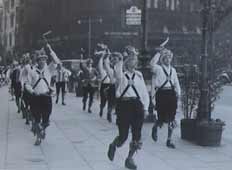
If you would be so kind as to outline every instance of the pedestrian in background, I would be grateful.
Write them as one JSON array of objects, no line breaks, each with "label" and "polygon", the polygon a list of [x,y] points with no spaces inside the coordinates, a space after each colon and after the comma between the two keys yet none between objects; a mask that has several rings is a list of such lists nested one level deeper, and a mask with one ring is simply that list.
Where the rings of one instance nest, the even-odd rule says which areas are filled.
[{"label": "pedestrian in background", "polygon": [[67,87],[68,79],[71,74],[71,72],[65,68],[63,67],[62,63],[60,63],[57,65],[56,78],[56,105],[59,101],[60,90],[61,90],[62,100],[62,105],[66,105],[65,100],[65,94],[67,90]]}]

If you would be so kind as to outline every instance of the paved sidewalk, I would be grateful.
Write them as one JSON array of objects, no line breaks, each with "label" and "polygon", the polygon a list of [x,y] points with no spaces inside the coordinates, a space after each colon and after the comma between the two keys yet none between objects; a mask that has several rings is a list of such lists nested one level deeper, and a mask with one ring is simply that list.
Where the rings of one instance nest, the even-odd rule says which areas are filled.
[{"label": "paved sidewalk", "polygon": [[[76,98],[73,94],[69,94],[67,98],[67,106],[58,105],[54,104],[53,113],[51,119],[51,126],[48,128],[46,140],[38,147],[33,146],[35,139],[30,131],[30,128],[24,124],[25,122],[20,115],[16,113],[16,108],[14,102],[10,101],[8,97],[7,88],[0,88],[0,93],[1,99],[0,106],[1,110],[0,115],[0,170],[126,170],[124,167],[124,161],[127,155],[130,138],[123,147],[117,150],[114,162],[110,162],[106,155],[109,144],[117,133],[117,128],[115,124],[109,124],[106,120],[106,114],[102,120],[98,115],[98,103],[95,102],[92,115],[81,110],[81,98]],[[216,148],[204,147],[200,147],[180,139],[180,133],[177,129],[174,137],[177,149],[173,150],[167,148],[165,144],[167,132],[166,128],[161,129],[159,133],[159,139],[157,143],[154,143],[151,138],[151,132],[152,124],[145,124],[143,130],[143,148],[138,153],[135,158],[138,165],[138,170],[149,170],[153,169],[162,170],[231,170],[232,166],[232,132],[231,134],[232,122],[231,106],[232,96],[231,87],[226,87],[223,96],[216,107],[214,117],[218,117],[227,121],[226,129],[223,133],[222,146]],[[179,112],[178,117],[181,118],[182,116]]]}]

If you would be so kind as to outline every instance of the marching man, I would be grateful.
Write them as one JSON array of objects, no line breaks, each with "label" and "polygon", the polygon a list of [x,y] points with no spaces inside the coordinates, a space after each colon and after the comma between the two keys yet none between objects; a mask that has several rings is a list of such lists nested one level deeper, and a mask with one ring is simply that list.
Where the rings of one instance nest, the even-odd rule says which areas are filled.
[{"label": "marching man", "polygon": [[31,111],[34,117],[35,121],[35,130],[37,138],[36,139],[35,145],[40,145],[42,139],[46,138],[45,137],[45,130],[49,125],[49,118],[52,111],[52,99],[51,95],[52,91],[50,87],[51,77],[55,74],[56,68],[56,64],[60,63],[60,61],[53,50],[49,44],[46,44],[46,47],[49,52],[52,59],[52,62],[48,65],[47,66],[47,61],[48,57],[43,49],[37,53],[37,63],[38,65],[32,70],[28,73],[28,79],[25,83],[25,88],[29,91],[32,96],[31,99],[32,97]]},{"label": "marching man", "polygon": [[21,74],[21,79],[20,77],[21,81],[22,91],[22,104],[21,106],[23,114],[26,119],[26,123],[28,126],[30,117],[30,115],[31,117],[29,109],[31,100],[30,95],[30,94],[25,87],[25,82],[26,82],[28,77],[28,73],[32,70],[30,54],[28,53],[27,53],[23,55],[23,61],[24,59],[23,63],[24,63]]},{"label": "marching man", "polygon": [[11,86],[16,99],[16,104],[18,108],[18,113],[20,113],[21,109],[21,99],[22,89],[20,79],[21,71],[21,67],[17,61],[14,61],[13,63],[14,69],[13,67],[13,71],[11,75]]},{"label": "marching man", "polygon": [[110,77],[110,74],[114,74],[112,73],[114,72],[110,65],[109,59],[110,53],[106,46],[105,48],[107,49],[101,49],[104,50],[98,53],[102,56],[101,57],[99,61],[98,66],[101,78],[100,93],[100,114],[99,112],[100,117],[102,117],[104,108],[107,102],[108,102],[107,119],[111,124],[112,120],[112,111],[114,106],[115,96],[115,79],[112,80]]},{"label": "marching man", "polygon": [[[168,136],[166,144],[168,148],[175,148],[175,145],[173,144],[171,139],[173,131],[176,125],[175,118],[177,106],[178,98],[180,97],[181,91],[179,82],[176,71],[171,65],[171,62],[173,58],[173,54],[170,50],[163,48],[162,48],[160,52],[155,55],[150,64],[151,64],[152,71],[153,75],[152,80],[152,93],[153,99],[155,99],[154,103],[153,103],[156,107],[158,118],[156,121],[152,130],[152,137],[154,141],[157,141],[157,130],[158,126],[162,127],[163,123],[168,123]],[[159,60],[160,64],[157,64]]]},{"label": "marching man", "polygon": [[[113,162],[115,153],[117,147],[121,147],[124,143],[127,140],[130,128],[132,133],[132,140],[130,146],[128,157],[126,158],[125,165],[128,169],[137,169],[137,167],[133,160],[133,156],[136,151],[141,148],[142,143],[141,142],[141,133],[145,114],[148,114],[149,97],[148,93],[143,77],[142,73],[136,70],[137,65],[138,61],[137,54],[135,50],[131,51],[135,51],[129,55],[127,59],[123,63],[123,56],[119,53],[114,53],[113,56],[115,59],[115,67],[116,87],[116,96],[117,100],[116,105],[116,110],[118,131],[118,135],[109,146],[108,153],[108,158]],[[123,67],[125,68],[125,72],[123,71]]]},{"label": "marching man", "polygon": [[83,64],[81,60],[80,67],[83,72],[82,73],[83,78],[82,82],[83,88],[83,101],[82,99],[83,105],[83,110],[87,109],[86,108],[86,103],[88,98],[89,98],[88,105],[88,113],[92,113],[91,106],[92,108],[94,94],[95,92],[95,83],[97,79],[97,74],[98,74],[96,69],[92,66],[93,64],[93,60],[90,58],[89,58],[86,64],[86,66],[84,65]]}]

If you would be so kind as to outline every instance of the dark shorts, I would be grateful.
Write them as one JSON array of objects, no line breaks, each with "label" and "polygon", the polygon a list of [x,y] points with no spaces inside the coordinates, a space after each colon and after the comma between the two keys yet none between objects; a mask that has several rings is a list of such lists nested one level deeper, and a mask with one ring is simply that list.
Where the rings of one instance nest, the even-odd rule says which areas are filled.
[{"label": "dark shorts", "polygon": [[66,86],[65,82],[57,82],[56,85],[56,89],[58,94],[60,92],[60,88],[61,90],[64,95],[65,91],[65,86]]},{"label": "dark shorts", "polygon": [[13,91],[14,89],[14,94],[16,97],[20,97],[22,93],[22,87],[20,82],[16,83],[13,83],[12,85]]},{"label": "dark shorts", "polygon": [[143,105],[140,100],[136,99],[130,100],[125,100],[125,101],[117,99],[116,106],[116,110],[117,118],[116,122],[118,126],[119,134],[119,138],[122,143],[126,140],[128,136],[129,130],[131,127],[132,136],[132,140],[135,141],[140,141],[141,137],[141,133],[144,119],[144,112]]},{"label": "dark shorts", "polygon": [[52,98],[49,96],[32,96],[32,98],[31,111],[35,119],[35,121],[39,123],[41,120],[42,118],[43,123],[48,123],[50,114],[52,113]]},{"label": "dark shorts", "polygon": [[24,88],[22,99],[24,102],[26,106],[30,106],[32,102],[32,95],[25,89]]},{"label": "dark shorts", "polygon": [[171,122],[175,120],[176,111],[177,107],[177,101],[176,92],[173,90],[158,90],[156,94],[156,108],[158,116],[158,121],[161,123],[167,123]]}]

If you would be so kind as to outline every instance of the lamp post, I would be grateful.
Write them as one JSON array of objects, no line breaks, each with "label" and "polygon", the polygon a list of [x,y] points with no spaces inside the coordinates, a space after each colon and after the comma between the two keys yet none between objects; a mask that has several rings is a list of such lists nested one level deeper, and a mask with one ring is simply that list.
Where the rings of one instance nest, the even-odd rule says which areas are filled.
[{"label": "lamp post", "polygon": [[[215,30],[214,31],[214,27],[215,21],[214,21],[216,5],[216,0],[202,0],[203,7],[202,11],[202,41],[201,72],[200,96],[198,108],[197,121],[194,134],[195,134],[195,139],[198,144],[204,146],[220,146],[221,139],[224,123],[219,119],[215,120],[211,119],[211,102],[210,87],[209,81],[212,77],[209,71],[208,66],[208,58],[209,60],[208,50],[212,61],[213,50],[214,48],[214,39],[213,35]],[[213,72],[212,68],[210,71]]]},{"label": "lamp post", "polygon": [[147,11],[147,0],[143,0],[142,3],[143,1],[142,7],[143,5],[142,16],[142,44],[143,42],[142,46],[142,50],[145,55],[147,51],[147,43],[148,39],[147,32],[147,22],[148,18]]},{"label": "lamp post", "polygon": [[208,70],[208,63],[209,59],[212,61],[216,58],[214,57],[215,45],[215,34],[214,36],[215,31],[219,26],[223,19],[231,13],[232,9],[232,7],[228,0],[201,0],[202,5],[203,3],[202,16],[202,46],[201,67],[201,94],[200,98],[199,107],[198,119],[203,120],[210,120],[211,118],[210,100],[209,89],[209,77],[212,81],[213,80],[215,75],[214,76],[215,66],[212,62]]},{"label": "lamp post", "polygon": [[88,24],[88,56],[90,59],[91,55],[91,47],[92,49],[91,45],[92,46],[91,42],[92,38],[92,24],[95,23],[101,23],[103,22],[102,18],[96,19],[94,19],[89,16],[88,19],[81,19],[76,22],[79,24]]},{"label": "lamp post", "polygon": [[[142,19],[141,21],[142,25],[141,29],[142,41],[142,56],[141,60],[143,69],[147,68],[146,67],[147,62],[149,58],[148,49],[148,40],[147,27],[148,15],[147,4],[147,0],[142,0]],[[145,122],[152,123],[153,123],[156,118],[154,114],[154,107],[152,103],[152,97],[150,94],[150,102],[148,112],[149,110],[149,115],[145,118]]]},{"label": "lamp post", "polygon": [[199,104],[198,117],[199,120],[208,120],[209,118],[209,96],[208,77],[208,46],[207,35],[209,19],[211,0],[202,0],[203,5],[202,14],[202,49],[201,54],[202,52],[201,61],[201,83],[200,92],[201,92]]}]

